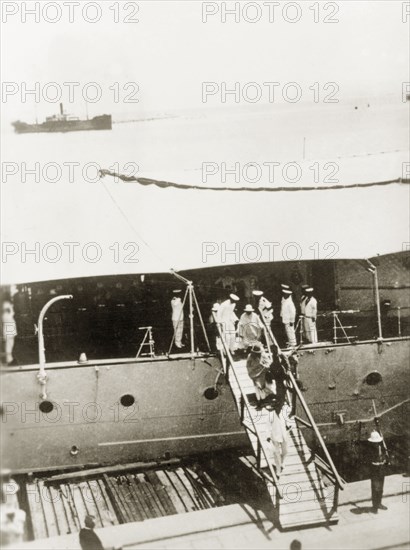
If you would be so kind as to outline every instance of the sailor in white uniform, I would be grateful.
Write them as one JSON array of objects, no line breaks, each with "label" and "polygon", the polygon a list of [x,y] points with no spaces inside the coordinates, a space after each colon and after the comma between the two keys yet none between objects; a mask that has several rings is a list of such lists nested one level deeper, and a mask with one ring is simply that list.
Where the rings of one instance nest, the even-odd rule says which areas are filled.
[{"label": "sailor in white uniform", "polygon": [[236,322],[239,320],[235,313],[236,304],[239,300],[238,296],[234,294],[230,294],[228,299],[221,304],[217,312],[216,316],[226,343],[231,353],[235,352],[237,347],[236,344]]},{"label": "sailor in white uniform", "polygon": [[302,292],[300,302],[300,333],[301,339],[300,341],[302,344],[305,332],[304,327],[305,305],[307,296],[306,295],[306,289],[309,288],[309,285],[305,284],[301,287]]},{"label": "sailor in white uniform", "polygon": [[260,290],[255,290],[251,293],[256,297],[257,303],[257,308],[262,316],[265,323],[269,328],[274,317],[273,314],[273,310],[272,303],[264,296],[264,292]]},{"label": "sailor in white uniform", "polygon": [[172,322],[174,330],[175,345],[178,349],[183,347],[182,341],[183,335],[184,317],[183,306],[182,301],[180,295],[182,290],[174,290],[173,292],[174,296],[171,300],[172,314]]},{"label": "sailor in white uniform", "polygon": [[315,343],[318,341],[317,334],[317,328],[316,324],[317,314],[317,301],[313,294],[314,289],[310,287],[305,290],[306,296],[304,303],[304,336],[308,343]]},{"label": "sailor in white uniform", "polygon": [[4,348],[5,358],[6,364],[11,364],[13,361],[13,352],[15,340],[17,333],[16,323],[14,317],[14,309],[13,304],[8,300],[4,300],[2,307],[2,340],[4,344]]},{"label": "sailor in white uniform", "polygon": [[283,289],[282,292],[281,310],[280,315],[285,329],[287,340],[287,346],[290,347],[296,346],[295,324],[296,310],[295,306],[292,299],[292,290]]}]

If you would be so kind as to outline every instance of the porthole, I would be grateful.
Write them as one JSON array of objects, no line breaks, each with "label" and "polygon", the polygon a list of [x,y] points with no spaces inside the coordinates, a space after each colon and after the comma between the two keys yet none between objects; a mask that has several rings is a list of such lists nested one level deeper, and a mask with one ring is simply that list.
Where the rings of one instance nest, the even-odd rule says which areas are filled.
[{"label": "porthole", "polygon": [[367,385],[372,386],[378,385],[382,380],[382,375],[377,371],[372,371],[374,372],[370,372],[365,378],[365,381]]},{"label": "porthole", "polygon": [[39,408],[42,413],[47,414],[53,411],[54,407],[53,403],[49,401],[45,400],[47,401],[43,401],[39,404]]},{"label": "porthole", "polygon": [[133,395],[129,394],[126,394],[122,396],[121,395],[120,402],[123,407],[130,407],[135,403],[135,399]]},{"label": "porthole", "polygon": [[218,390],[214,387],[212,386],[207,388],[206,388],[203,395],[204,395],[205,398],[209,400],[213,400],[217,398],[219,394]]}]

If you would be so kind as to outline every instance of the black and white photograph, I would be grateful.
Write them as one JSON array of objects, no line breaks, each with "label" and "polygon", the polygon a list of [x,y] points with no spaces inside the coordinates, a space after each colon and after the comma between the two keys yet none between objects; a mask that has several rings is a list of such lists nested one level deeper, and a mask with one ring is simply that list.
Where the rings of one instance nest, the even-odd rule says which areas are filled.
[{"label": "black and white photograph", "polygon": [[410,549],[410,0],[94,0],[1,0],[1,93],[0,428],[1,548],[12,550],[268,549],[273,550],[401,550]]}]

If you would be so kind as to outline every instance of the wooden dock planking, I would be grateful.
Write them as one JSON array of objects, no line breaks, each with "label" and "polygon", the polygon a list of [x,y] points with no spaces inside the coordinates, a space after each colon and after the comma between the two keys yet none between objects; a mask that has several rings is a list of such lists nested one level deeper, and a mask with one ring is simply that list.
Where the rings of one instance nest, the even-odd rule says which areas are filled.
[{"label": "wooden dock planking", "polygon": [[170,478],[169,478],[167,470],[161,470],[156,472],[158,477],[164,486],[167,493],[171,500],[174,507],[178,513],[185,513],[188,511],[186,506],[184,502],[175,488]]},{"label": "wooden dock planking", "polygon": [[188,467],[184,467],[184,470],[187,476],[202,502],[204,508],[211,508],[215,504],[211,495],[208,489],[204,484],[197,474],[195,470]]},{"label": "wooden dock planking", "polygon": [[59,533],[61,535],[69,534],[71,531],[63,501],[60,492],[56,488],[52,486],[48,486],[47,488],[49,492],[52,504],[55,514],[56,521]]},{"label": "wooden dock planking", "polygon": [[137,473],[135,476],[138,481],[138,487],[141,491],[145,498],[145,501],[149,508],[152,517],[162,517],[161,507],[160,507],[156,498],[155,497],[151,484],[146,481],[143,473]]},{"label": "wooden dock planking", "polygon": [[110,500],[112,506],[115,512],[117,518],[120,524],[127,523],[128,521],[128,516],[123,508],[120,504],[120,500],[115,486],[112,481],[107,474],[103,474],[103,477],[105,485],[106,492]]},{"label": "wooden dock planking", "polygon": [[33,534],[35,539],[77,533],[84,524],[85,515],[90,514],[95,517],[97,526],[102,528],[123,523],[144,521],[144,520],[205,509],[220,505],[224,502],[223,497],[208,474],[198,464],[178,467],[181,463],[179,460],[176,464],[168,465],[166,469],[149,469],[143,472],[126,468],[122,474],[116,469],[109,474],[102,468],[102,475],[89,478],[81,475],[54,476],[44,481],[38,480],[34,483],[26,485],[30,514],[33,519]]},{"label": "wooden dock planking", "polygon": [[48,537],[48,535],[44,513],[39,494],[37,485],[36,481],[32,483],[27,483],[26,485],[27,497],[30,513],[32,519],[33,535],[36,539],[44,538]]},{"label": "wooden dock planking", "polygon": [[103,512],[103,506],[102,497],[100,493],[99,487],[95,480],[90,480],[85,482],[84,480],[82,490],[83,495],[87,495],[87,499],[91,501],[91,505],[94,510],[94,514],[96,519],[96,523],[97,527],[103,527],[106,525],[104,521]]},{"label": "wooden dock planking", "polygon": [[42,480],[38,480],[37,482],[39,493],[41,500],[44,512],[44,516],[48,533],[48,537],[56,536],[60,535],[55,512],[53,505],[51,501],[51,496],[47,488]]},{"label": "wooden dock planking", "polygon": [[167,515],[167,513],[166,509],[162,503],[155,489],[155,488],[147,478],[145,481],[146,485],[145,486],[146,490],[150,493],[151,498],[159,515],[158,517],[162,517],[166,515]]},{"label": "wooden dock planking", "polygon": [[77,519],[77,523],[82,527],[84,526],[84,522],[85,516],[89,513],[86,506],[80,489],[78,483],[70,483],[69,487],[71,492],[72,498],[72,504],[74,508],[76,515]]},{"label": "wooden dock planking", "polygon": [[55,491],[58,495],[60,507],[61,512],[64,517],[64,521],[59,522],[61,526],[60,529],[62,532],[62,534],[69,534],[73,533],[77,531],[76,524],[72,520],[71,514],[67,504],[66,500],[59,487],[50,486],[50,491]]},{"label": "wooden dock planking", "polygon": [[204,508],[203,503],[197,491],[187,475],[184,468],[181,467],[174,470],[176,474],[181,482],[186,492],[189,496],[192,501],[194,506],[199,510]]},{"label": "wooden dock planking", "polygon": [[103,479],[95,479],[96,483],[100,492],[102,498],[101,500],[103,511],[104,522],[107,526],[111,525],[115,525],[119,524],[119,521],[112,505],[111,500],[109,496]]},{"label": "wooden dock planking", "polygon": [[143,502],[143,505],[149,517],[149,518],[153,518],[157,517],[157,511],[153,503],[151,500],[149,492],[146,487],[146,483],[144,478],[142,474],[135,473],[134,476],[136,486],[135,487]]},{"label": "wooden dock planking", "polygon": [[83,469],[73,472],[66,472],[51,476],[47,479],[53,483],[65,483],[82,479],[94,478],[103,474],[108,474],[115,475],[116,473],[121,474],[132,471],[152,469],[165,466],[179,464],[182,459],[174,458],[173,458],[159,462],[158,461],[152,462],[140,462],[125,464],[119,464],[102,467],[98,467],[89,469]]},{"label": "wooden dock planking", "polygon": [[81,520],[79,516],[73,499],[73,495],[69,484],[61,484],[60,487],[60,491],[63,491],[63,496],[66,500],[64,502],[69,520],[69,522],[75,526],[75,530],[79,530],[81,527]]},{"label": "wooden dock planking", "polygon": [[181,481],[178,475],[174,469],[166,471],[168,475],[172,481],[173,485],[183,501],[188,511],[194,511],[199,510],[195,502]]},{"label": "wooden dock planking", "polygon": [[147,482],[151,487],[159,506],[162,511],[162,515],[170,515],[170,509],[173,508],[168,505],[171,504],[169,500],[166,499],[166,493],[161,483],[155,473],[151,472],[145,472],[145,478]]},{"label": "wooden dock planking", "polygon": [[208,489],[213,499],[214,503],[218,506],[225,504],[225,499],[219,490],[216,486],[214,482],[206,471],[199,468],[198,475]]},{"label": "wooden dock planking", "polygon": [[98,513],[98,507],[97,507],[91,491],[86,481],[82,480],[84,481],[79,481],[78,486],[83,502],[85,508],[88,514],[94,515],[98,523],[99,519]]},{"label": "wooden dock planking", "polygon": [[164,507],[166,511],[166,515],[173,515],[177,513],[172,501],[167,492],[165,487],[162,483],[157,474],[157,472],[153,471],[147,471],[146,476],[154,487],[156,492]]},{"label": "wooden dock planking", "polygon": [[121,480],[121,476],[108,476],[115,488],[120,500],[119,502],[123,509],[128,522],[134,522],[134,515],[132,507],[130,500],[130,491],[128,486],[123,484]]},{"label": "wooden dock planking", "polygon": [[121,475],[119,478],[114,478],[112,482],[116,483],[117,492],[120,494],[123,504],[126,508],[128,515],[131,519],[131,521],[140,521],[141,517],[137,507],[135,501],[131,488],[126,477]]},{"label": "wooden dock planking", "polygon": [[146,510],[145,499],[143,494],[137,488],[139,481],[134,478],[136,477],[132,474],[127,474],[127,478],[130,484],[130,488],[134,497],[135,501],[141,517],[141,521],[143,521],[150,518],[150,514]]}]

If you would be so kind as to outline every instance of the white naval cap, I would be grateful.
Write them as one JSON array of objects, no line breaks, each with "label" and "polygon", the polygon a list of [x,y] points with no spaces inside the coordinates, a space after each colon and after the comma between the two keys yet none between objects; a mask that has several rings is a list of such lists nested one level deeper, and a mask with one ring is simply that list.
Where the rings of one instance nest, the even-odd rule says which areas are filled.
[{"label": "white naval cap", "polygon": [[236,302],[240,300],[240,299],[237,295],[233,294],[230,294],[229,297],[231,300]]},{"label": "white naval cap", "polygon": [[292,292],[291,290],[283,289],[282,288],[282,293],[288,296],[289,296],[293,293]]},{"label": "white naval cap", "polygon": [[265,293],[263,291],[259,290],[253,290],[252,293],[254,296],[261,296]]},{"label": "white naval cap", "polygon": [[384,440],[380,433],[375,430],[373,431],[372,431],[370,436],[368,439],[369,442],[375,443],[379,443]]}]

